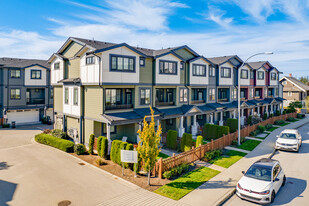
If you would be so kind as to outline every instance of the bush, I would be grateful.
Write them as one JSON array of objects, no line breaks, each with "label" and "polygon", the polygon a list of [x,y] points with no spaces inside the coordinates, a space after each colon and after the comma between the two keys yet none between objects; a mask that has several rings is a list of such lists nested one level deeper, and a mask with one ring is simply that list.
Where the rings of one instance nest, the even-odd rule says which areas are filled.
[{"label": "bush", "polygon": [[238,141],[237,140],[233,140],[232,143],[233,146],[237,146],[238,145]]},{"label": "bush", "polygon": [[293,117],[289,117],[285,120],[290,121],[295,121],[295,118]]},{"label": "bush", "polygon": [[270,118],[271,118],[275,115],[272,114],[270,114]]},{"label": "bush", "polygon": [[103,161],[103,159],[99,158],[95,160],[95,163],[99,166],[107,165],[107,162]]},{"label": "bush", "polygon": [[228,120],[227,118],[226,126],[228,126],[231,133],[237,132],[236,131],[238,128],[238,119],[233,119],[229,118]]},{"label": "bush", "polygon": [[286,122],[283,120],[278,120],[274,122],[276,125],[282,125]]},{"label": "bush", "polygon": [[263,117],[263,121],[264,120],[268,119],[268,117],[267,113],[264,113]]},{"label": "bush", "polygon": [[248,125],[252,125],[252,116],[250,115],[247,119],[247,123]]},{"label": "bush", "polygon": [[163,173],[163,177],[166,179],[171,179],[172,177],[172,172],[170,171],[166,171]]},{"label": "bush", "polygon": [[88,150],[89,154],[93,154],[94,141],[95,137],[94,134],[91,134],[89,140],[89,152]]},{"label": "bush", "polygon": [[272,128],[274,126],[271,124],[267,124],[265,127],[266,130],[268,130]]},{"label": "bush", "polygon": [[280,110],[277,110],[276,112],[276,116],[280,116]]},{"label": "bush", "polygon": [[192,135],[187,133],[184,133],[181,140],[181,151],[183,152],[191,150],[192,146]]},{"label": "bush", "polygon": [[301,119],[306,117],[305,114],[297,114],[297,118]]},{"label": "bush", "polygon": [[223,134],[227,135],[229,132],[229,127],[227,126],[221,126],[209,124],[205,124],[203,128],[203,137],[208,140],[215,139],[219,138],[223,136]]},{"label": "bush", "polygon": [[43,134],[43,133],[35,136],[35,140],[40,143],[44,144],[57,148],[66,152],[73,152],[74,150],[74,143],[68,140],[61,139],[56,137],[54,137],[48,134]]},{"label": "bush", "polygon": [[10,128],[10,124],[4,124],[3,123],[2,128]]},{"label": "bush", "polygon": [[85,145],[81,144],[75,144],[74,147],[74,153],[78,154],[76,155],[81,155],[85,153],[86,152],[86,148]]},{"label": "bush", "polygon": [[261,125],[258,125],[257,130],[261,133],[262,133],[266,130],[265,126]]},{"label": "bush", "polygon": [[227,126],[217,126],[216,129],[217,127],[216,138],[217,139],[223,137],[223,135],[225,135],[229,134],[229,127]]},{"label": "bush", "polygon": [[286,114],[288,112],[285,110],[284,109],[283,114]]},{"label": "bush", "polygon": [[102,157],[100,156],[102,156],[101,151],[102,145],[101,147],[102,143],[103,136],[99,136],[97,140],[97,150],[98,156]]},{"label": "bush", "polygon": [[54,129],[53,131],[52,129],[51,135],[58,138],[64,139],[68,139],[68,137],[66,133],[66,132],[63,131],[59,129]]},{"label": "bush", "polygon": [[212,150],[214,151],[206,152],[204,156],[205,161],[209,161],[218,157],[221,155],[222,155],[222,151],[220,150]]},{"label": "bush", "polygon": [[252,137],[253,137],[257,136],[258,132],[256,130],[249,133],[251,134],[248,134]]},{"label": "bush", "polygon": [[173,130],[168,130],[166,142],[166,146],[170,149],[172,149],[176,150],[177,146],[177,135],[178,137],[177,131]]},{"label": "bush", "polygon": [[51,130],[50,129],[46,129],[42,132],[45,134],[47,134],[51,133]]},{"label": "bush", "polygon": [[101,156],[99,156],[105,159],[107,159],[108,151],[108,139],[106,137],[102,136],[101,142],[100,153]]},{"label": "bush", "polygon": [[262,118],[258,117],[260,116],[254,115],[256,116],[252,116],[252,125],[257,124],[261,122],[262,122]]},{"label": "bush", "polygon": [[166,179],[171,179],[173,177],[178,175],[179,176],[184,173],[188,171],[189,167],[189,165],[184,163],[182,163],[182,164],[176,167],[171,169],[170,171],[166,171],[163,173],[163,177]]},{"label": "bush", "polygon": [[113,140],[112,143],[110,157],[113,162],[119,164],[121,164],[120,157],[120,152],[122,141],[118,140]]},{"label": "bush", "polygon": [[196,147],[200,147],[198,146],[203,145],[203,137],[201,136],[197,136],[196,143]]}]

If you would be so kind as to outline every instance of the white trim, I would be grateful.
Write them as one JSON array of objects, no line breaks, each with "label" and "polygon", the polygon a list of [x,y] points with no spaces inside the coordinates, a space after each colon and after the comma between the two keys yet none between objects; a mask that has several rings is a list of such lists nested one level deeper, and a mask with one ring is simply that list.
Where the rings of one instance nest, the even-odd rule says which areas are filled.
[{"label": "white trim", "polygon": [[292,83],[292,84],[296,86],[300,89],[305,92],[307,92],[307,91],[300,87],[298,85],[287,78],[286,77],[282,77],[279,81],[281,82],[282,79],[285,79]]}]

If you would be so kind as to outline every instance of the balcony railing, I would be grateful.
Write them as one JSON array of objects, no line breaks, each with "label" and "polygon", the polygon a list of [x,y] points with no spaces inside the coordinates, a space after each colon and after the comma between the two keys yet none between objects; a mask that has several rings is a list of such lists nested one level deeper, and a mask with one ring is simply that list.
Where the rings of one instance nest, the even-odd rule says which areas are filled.
[{"label": "balcony railing", "polygon": [[156,106],[160,106],[158,107],[163,106],[172,106],[176,104],[172,101],[173,102],[158,102],[157,101]]},{"label": "balcony railing", "polygon": [[45,98],[27,98],[27,105],[32,105],[41,104],[45,104]]},{"label": "balcony railing", "polygon": [[262,99],[262,97],[260,96],[255,96],[255,99]]},{"label": "balcony railing", "polygon": [[118,105],[106,105],[105,108],[106,110],[110,110],[123,109],[128,109],[133,108],[133,104],[120,104]]},{"label": "balcony railing", "polygon": [[217,102],[228,102],[228,99],[226,98],[222,98],[217,100],[219,101]]},{"label": "balcony railing", "polygon": [[198,104],[205,103],[205,101],[203,100],[191,100],[191,104]]}]

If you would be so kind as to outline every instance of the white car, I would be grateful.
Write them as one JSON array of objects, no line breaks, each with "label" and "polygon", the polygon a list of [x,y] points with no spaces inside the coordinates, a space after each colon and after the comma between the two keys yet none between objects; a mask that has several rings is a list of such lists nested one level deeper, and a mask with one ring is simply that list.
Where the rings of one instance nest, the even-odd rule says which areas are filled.
[{"label": "white car", "polygon": [[299,130],[291,129],[287,129],[283,131],[276,137],[278,138],[276,141],[276,149],[283,150],[287,150],[296,151],[298,152],[300,147],[301,147],[302,142],[302,138],[298,131]]},{"label": "white car", "polygon": [[273,202],[277,193],[281,187],[285,185],[286,178],[283,170],[280,165],[279,161],[271,159],[266,158],[262,158],[254,163],[246,172],[243,171],[244,175],[239,181],[236,187],[236,193],[241,199],[245,199],[254,202],[262,204],[267,204]]}]

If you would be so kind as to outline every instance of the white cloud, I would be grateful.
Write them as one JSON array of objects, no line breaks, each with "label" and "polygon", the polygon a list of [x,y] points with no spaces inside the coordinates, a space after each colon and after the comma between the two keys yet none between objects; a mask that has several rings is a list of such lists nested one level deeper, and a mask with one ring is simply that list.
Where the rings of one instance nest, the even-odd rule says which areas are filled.
[{"label": "white cloud", "polygon": [[226,28],[227,27],[229,27],[233,20],[233,18],[225,18],[223,17],[226,13],[227,12],[220,9],[210,5],[208,7],[208,16],[206,16],[206,19],[213,21],[219,25]]}]

